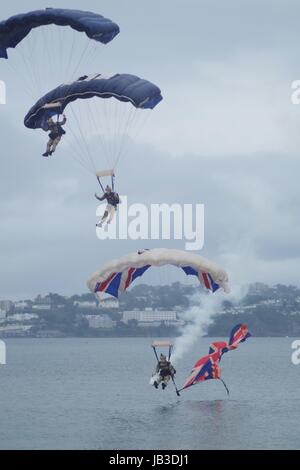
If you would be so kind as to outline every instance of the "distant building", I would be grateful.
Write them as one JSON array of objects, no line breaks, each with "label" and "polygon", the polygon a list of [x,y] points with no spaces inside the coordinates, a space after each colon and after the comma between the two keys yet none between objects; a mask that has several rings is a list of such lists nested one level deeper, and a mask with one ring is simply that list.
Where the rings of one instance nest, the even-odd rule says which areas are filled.
[{"label": "distant building", "polygon": [[23,310],[28,308],[29,306],[29,304],[25,301],[18,301],[14,303],[14,305],[15,309],[19,310]]},{"label": "distant building", "polygon": [[14,322],[19,322],[28,321],[36,319],[40,318],[39,317],[37,314],[31,313],[17,313],[19,314],[14,314],[7,317],[7,321],[11,323]]},{"label": "distant building", "polygon": [[32,307],[33,310],[44,311],[50,310],[51,309],[51,305],[47,303],[46,304],[42,304],[42,303],[40,304],[33,304]]},{"label": "distant building", "polygon": [[13,306],[14,305],[12,301],[8,300],[0,300],[0,310],[1,310],[7,313],[12,310]]},{"label": "distant building", "polygon": [[99,329],[103,328],[104,329],[111,329],[115,326],[116,322],[115,322],[107,315],[84,315],[84,317],[88,322],[90,328]]},{"label": "distant building", "polygon": [[149,322],[147,323],[156,322],[177,322],[177,316],[176,311],[170,310],[158,310],[146,309],[141,311],[140,310],[124,311],[123,314],[122,319],[124,323],[129,323],[127,322],[131,320],[135,320],[138,322]]},{"label": "distant building", "polygon": [[133,320],[140,321],[140,314],[141,314],[140,310],[134,310],[130,311],[124,311],[123,313],[122,320],[124,323],[128,323],[129,320]]},{"label": "distant building", "polygon": [[5,311],[0,309],[0,321],[2,321],[6,319],[6,313]]},{"label": "distant building", "polygon": [[18,337],[29,336],[31,331],[32,326],[30,325],[25,325],[19,324],[21,325],[10,325],[0,326],[0,336],[3,337]]},{"label": "distant building", "polygon": [[101,299],[98,306],[99,308],[108,309],[118,309],[119,307],[119,303],[118,299],[110,298],[104,298],[106,299]]},{"label": "distant building", "polygon": [[46,304],[50,305],[51,303],[51,299],[49,295],[43,297],[40,295],[38,295],[34,300],[34,304],[36,305],[40,304],[41,305],[46,305]]},{"label": "distant building", "polygon": [[95,309],[97,308],[97,304],[96,301],[75,301],[74,300],[73,305],[79,308],[86,309]]}]

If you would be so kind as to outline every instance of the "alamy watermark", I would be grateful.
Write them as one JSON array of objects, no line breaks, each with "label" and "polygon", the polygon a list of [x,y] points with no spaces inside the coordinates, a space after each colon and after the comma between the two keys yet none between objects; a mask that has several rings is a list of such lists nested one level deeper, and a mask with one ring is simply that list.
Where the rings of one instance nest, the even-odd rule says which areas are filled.
[{"label": "alamy watermark", "polygon": [[0,340],[0,365],[5,365],[6,363],[6,345],[4,341],[2,340]]},{"label": "alamy watermark", "polygon": [[291,360],[294,365],[299,365],[300,363],[300,340],[294,340],[291,346],[292,349],[294,350],[291,356]]},{"label": "alamy watermark", "polygon": [[[169,204],[164,203],[147,205],[140,203],[128,204],[127,196],[120,196],[121,203],[118,205],[118,209],[110,224],[104,224],[96,229],[97,237],[101,240],[111,239],[126,240],[181,240],[185,241],[185,250],[201,250],[204,245],[204,204],[181,204],[177,203]],[[100,204],[97,208],[96,215],[101,219],[106,209],[106,204]]]},{"label": "alamy watermark", "polygon": [[0,80],[0,104],[6,104],[6,85],[4,81]]}]

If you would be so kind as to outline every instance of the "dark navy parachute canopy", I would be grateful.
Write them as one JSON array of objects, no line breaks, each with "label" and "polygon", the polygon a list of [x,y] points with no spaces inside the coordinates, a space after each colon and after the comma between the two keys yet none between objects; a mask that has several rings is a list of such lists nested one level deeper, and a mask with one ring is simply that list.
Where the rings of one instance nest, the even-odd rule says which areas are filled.
[{"label": "dark navy parachute canopy", "polygon": [[30,32],[34,28],[41,26],[53,24],[60,26],[69,26],[73,29],[86,34],[89,38],[105,44],[111,41],[119,32],[119,26],[110,20],[96,13],[69,9],[47,8],[44,10],[38,10],[13,16],[4,21],[0,22],[0,58],[8,58],[7,53],[7,49],[16,47]]},{"label": "dark navy parachute canopy", "polygon": [[103,98],[115,98],[120,101],[132,103],[136,108],[147,109],[152,109],[162,100],[161,91],[157,86],[150,82],[133,75],[127,74],[113,74],[109,76],[101,74],[96,74],[92,76],[83,76],[74,82],[61,85],[40,98],[27,114],[24,120],[25,127],[35,129],[40,128],[47,130],[47,119],[52,116],[62,113],[69,103],[76,101],[78,99],[88,99],[96,97]]}]

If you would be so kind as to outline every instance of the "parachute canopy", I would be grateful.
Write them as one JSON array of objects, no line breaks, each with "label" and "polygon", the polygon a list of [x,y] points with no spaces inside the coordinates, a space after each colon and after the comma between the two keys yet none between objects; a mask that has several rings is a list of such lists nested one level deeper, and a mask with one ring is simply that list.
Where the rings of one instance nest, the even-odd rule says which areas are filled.
[{"label": "parachute canopy", "polygon": [[71,83],[63,84],[49,92],[37,101],[27,114],[24,120],[25,126],[32,129],[42,128],[47,131],[47,119],[56,114],[61,114],[69,103],[79,100],[87,99],[96,97],[103,98],[111,98],[113,97],[122,102],[130,102],[137,108],[148,109],[152,109],[162,100],[161,91],[157,86],[150,82],[134,75],[126,74],[114,74],[110,75],[98,74],[90,76],[84,76]]},{"label": "parachute canopy", "polygon": [[157,354],[157,349],[168,348],[168,360],[170,360],[173,348],[173,343],[170,341],[156,340],[152,342],[151,347],[152,347],[157,360],[159,363],[158,352]]},{"label": "parachute canopy", "polygon": [[33,28],[53,24],[60,26],[68,26],[77,31],[83,32],[91,39],[105,44],[109,42],[118,34],[120,30],[118,25],[110,20],[96,13],[70,9],[48,8],[44,10],[38,10],[16,15],[4,21],[0,22],[0,58],[8,58],[7,51],[8,48],[14,48],[30,33]]},{"label": "parachute canopy", "polygon": [[115,297],[117,297],[128,288],[135,279],[141,276],[151,267],[160,267],[166,265],[172,265],[182,269],[188,275],[195,275],[204,286],[214,292],[221,286],[225,292],[229,292],[228,283],[228,276],[226,272],[214,263],[196,254],[180,250],[170,249],[161,249],[146,250],[133,253],[107,263],[101,270],[94,273],[86,283],[91,292],[98,293],[107,293]]},{"label": "parachute canopy", "polygon": [[237,346],[251,336],[246,325],[244,324],[237,324],[232,330],[230,334],[229,343],[225,342],[217,342],[211,343],[209,350],[209,354],[199,359],[194,365],[190,375],[186,380],[181,390],[185,389],[202,381],[213,379],[220,379],[223,383],[228,393],[228,390],[221,378],[221,370],[219,364],[224,353],[237,348]]},{"label": "parachute canopy", "polygon": [[171,348],[173,347],[173,343],[170,341],[158,340],[156,340],[152,342],[151,346],[154,347],[171,347]]}]

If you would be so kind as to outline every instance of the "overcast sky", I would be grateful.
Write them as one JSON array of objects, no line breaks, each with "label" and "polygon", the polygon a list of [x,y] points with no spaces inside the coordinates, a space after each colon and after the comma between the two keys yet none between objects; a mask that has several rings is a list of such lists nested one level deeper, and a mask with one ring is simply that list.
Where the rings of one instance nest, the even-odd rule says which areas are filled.
[{"label": "overcast sky", "polygon": [[[205,244],[201,254],[216,261],[229,272],[231,284],[254,282],[299,284],[300,238],[299,213],[300,106],[291,105],[291,82],[300,78],[300,5],[298,1],[285,0],[277,1],[151,0],[64,1],[63,7],[93,10],[112,19],[120,25],[121,33],[108,46],[99,45],[99,53],[93,61],[95,68],[86,73],[112,71],[133,73],[152,81],[161,88],[164,99],[153,111],[141,134],[130,143],[130,150],[118,168],[118,191],[128,196],[129,202],[150,203],[164,202],[205,203]],[[69,294],[85,292],[86,278],[106,261],[146,246],[158,246],[184,248],[184,242],[100,241],[95,234],[95,212],[97,204],[92,194],[98,189],[95,179],[72,161],[63,142],[51,161],[41,158],[47,138],[46,133],[26,129],[23,125],[23,117],[34,101],[27,89],[28,75],[20,53],[9,49],[9,60],[0,62],[0,78],[7,84],[7,105],[0,105],[1,152],[0,193],[0,276],[1,282],[0,299],[31,297],[39,293],[55,292]],[[21,1],[12,0],[1,5],[1,18],[5,19],[15,13],[47,7],[50,2],[27,0],[25,9]],[[58,84],[54,80],[60,69],[49,76],[49,89]],[[43,60],[40,54],[30,60]],[[52,6],[62,6],[60,2],[52,2]],[[60,77],[61,82],[71,77]],[[8,66],[10,59],[13,69]]]}]

